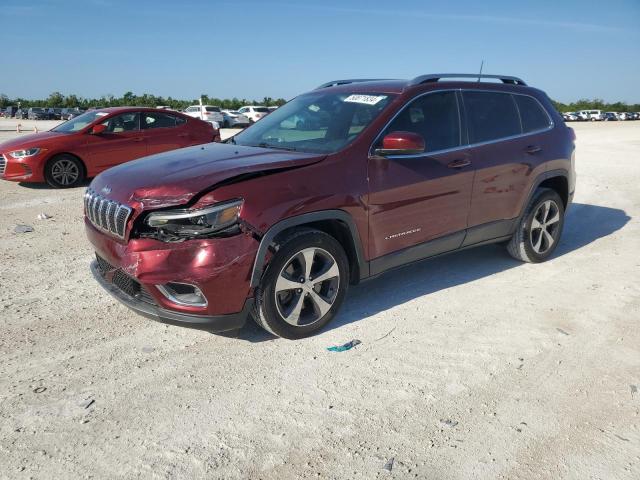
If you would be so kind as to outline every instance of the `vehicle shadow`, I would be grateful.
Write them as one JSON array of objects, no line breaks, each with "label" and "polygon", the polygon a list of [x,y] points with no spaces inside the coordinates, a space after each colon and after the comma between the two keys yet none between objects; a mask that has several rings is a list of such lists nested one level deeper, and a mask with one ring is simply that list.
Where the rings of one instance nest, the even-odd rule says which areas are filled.
[{"label": "vehicle shadow", "polygon": [[[428,294],[452,287],[462,285],[522,265],[520,262],[510,257],[503,245],[487,245],[423,261],[391,271],[379,277],[350,288],[349,292],[341,311],[324,331],[335,329],[350,323],[355,322]],[[627,224],[630,218],[623,210],[602,206],[574,203],[568,211],[562,238],[554,254],[555,258],[571,253],[619,230]],[[252,342],[271,340],[275,337],[262,330],[250,320],[243,329],[232,335],[240,339]],[[352,339],[345,337],[345,342]]]},{"label": "vehicle shadow", "polygon": [[[35,190],[59,190],[53,187],[52,187],[46,183],[38,183],[22,182],[17,183],[22,187]],[[82,188],[86,188],[90,184],[92,179],[85,179],[85,180],[78,185],[79,186],[69,188],[69,189]]]}]

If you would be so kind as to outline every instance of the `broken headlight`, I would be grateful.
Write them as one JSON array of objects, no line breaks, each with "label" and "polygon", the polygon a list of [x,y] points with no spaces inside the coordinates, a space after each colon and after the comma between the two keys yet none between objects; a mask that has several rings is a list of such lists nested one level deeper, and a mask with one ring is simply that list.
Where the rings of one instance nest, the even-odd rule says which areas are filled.
[{"label": "broken headlight", "polygon": [[147,226],[160,231],[165,234],[185,238],[192,238],[205,237],[229,229],[237,224],[243,200],[234,200],[199,209],[185,209],[153,212],[149,214],[145,220]]}]

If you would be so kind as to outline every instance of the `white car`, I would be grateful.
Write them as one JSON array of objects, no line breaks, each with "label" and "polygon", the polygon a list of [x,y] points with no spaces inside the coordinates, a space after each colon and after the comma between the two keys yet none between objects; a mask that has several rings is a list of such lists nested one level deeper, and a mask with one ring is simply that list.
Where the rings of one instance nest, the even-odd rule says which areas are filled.
[{"label": "white car", "polygon": [[231,110],[222,110],[223,118],[223,128],[234,128],[238,127],[242,128],[246,127],[251,123],[248,117],[242,114],[237,111]]},{"label": "white car", "polygon": [[604,119],[604,116],[601,110],[583,110],[578,112],[577,112],[581,118],[585,120],[596,121],[600,121]]},{"label": "white car", "polygon": [[214,128],[220,128],[223,122],[223,116],[219,107],[215,106],[205,105],[193,105],[186,108],[183,113],[192,117],[197,118],[209,122],[213,124]]},{"label": "white car", "polygon": [[250,123],[254,123],[270,113],[268,107],[260,106],[244,106],[238,110],[239,113],[244,115],[249,118]]}]

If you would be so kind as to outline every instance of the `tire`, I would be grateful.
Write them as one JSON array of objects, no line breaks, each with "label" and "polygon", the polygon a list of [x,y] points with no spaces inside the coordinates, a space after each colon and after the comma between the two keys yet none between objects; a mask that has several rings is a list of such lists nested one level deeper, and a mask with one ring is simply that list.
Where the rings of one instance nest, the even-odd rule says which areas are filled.
[{"label": "tire", "polygon": [[79,186],[85,180],[85,173],[84,166],[81,161],[72,155],[62,154],[54,157],[48,161],[45,170],[45,178],[47,183],[54,188],[70,188]]},{"label": "tire", "polygon": [[558,193],[550,189],[542,188],[537,191],[528,206],[513,236],[507,245],[507,250],[512,257],[523,262],[538,263],[545,261],[552,255],[560,240],[564,224],[564,204]]},{"label": "tire", "polygon": [[[321,231],[306,228],[294,229],[278,243],[278,249],[271,260],[255,293],[253,317],[256,323],[272,334],[289,339],[297,339],[309,336],[320,330],[334,318],[344,300],[349,282],[349,263],[344,250],[338,241],[331,236]],[[308,281],[314,277],[325,277],[318,283]],[[307,269],[307,261],[311,258],[311,269]]]}]

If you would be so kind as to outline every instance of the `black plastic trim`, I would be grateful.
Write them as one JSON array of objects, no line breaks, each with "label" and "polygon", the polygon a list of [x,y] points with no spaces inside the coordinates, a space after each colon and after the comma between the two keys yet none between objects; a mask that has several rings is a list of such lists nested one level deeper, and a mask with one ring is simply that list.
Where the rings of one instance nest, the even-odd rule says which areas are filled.
[{"label": "black plastic trim", "polygon": [[214,316],[208,316],[185,314],[168,310],[151,305],[128,295],[121,290],[106,281],[97,268],[97,262],[93,261],[90,266],[92,274],[98,283],[111,295],[126,306],[137,313],[153,320],[168,324],[216,332],[220,332],[238,329],[245,325],[247,319],[253,306],[253,298],[247,299],[241,312],[230,314]]},{"label": "black plastic trim", "polygon": [[250,285],[252,288],[258,286],[263,273],[266,256],[269,248],[278,234],[289,228],[319,221],[330,220],[335,220],[343,222],[348,226],[355,248],[360,274],[359,278],[362,279],[369,276],[369,264],[365,259],[362,250],[362,245],[358,231],[354,221],[350,214],[342,210],[324,210],[287,218],[273,225],[264,235],[260,243],[253,268]]},{"label": "black plastic trim", "polygon": [[461,231],[394,252],[372,260],[370,263],[370,271],[371,275],[377,275],[389,270],[432,257],[443,253],[457,250],[462,244],[465,237],[465,231]]},{"label": "black plastic trim", "polygon": [[512,219],[496,221],[475,226],[467,229],[465,238],[461,247],[463,248],[490,241],[493,239],[511,236],[514,233],[517,226],[516,218]]}]

